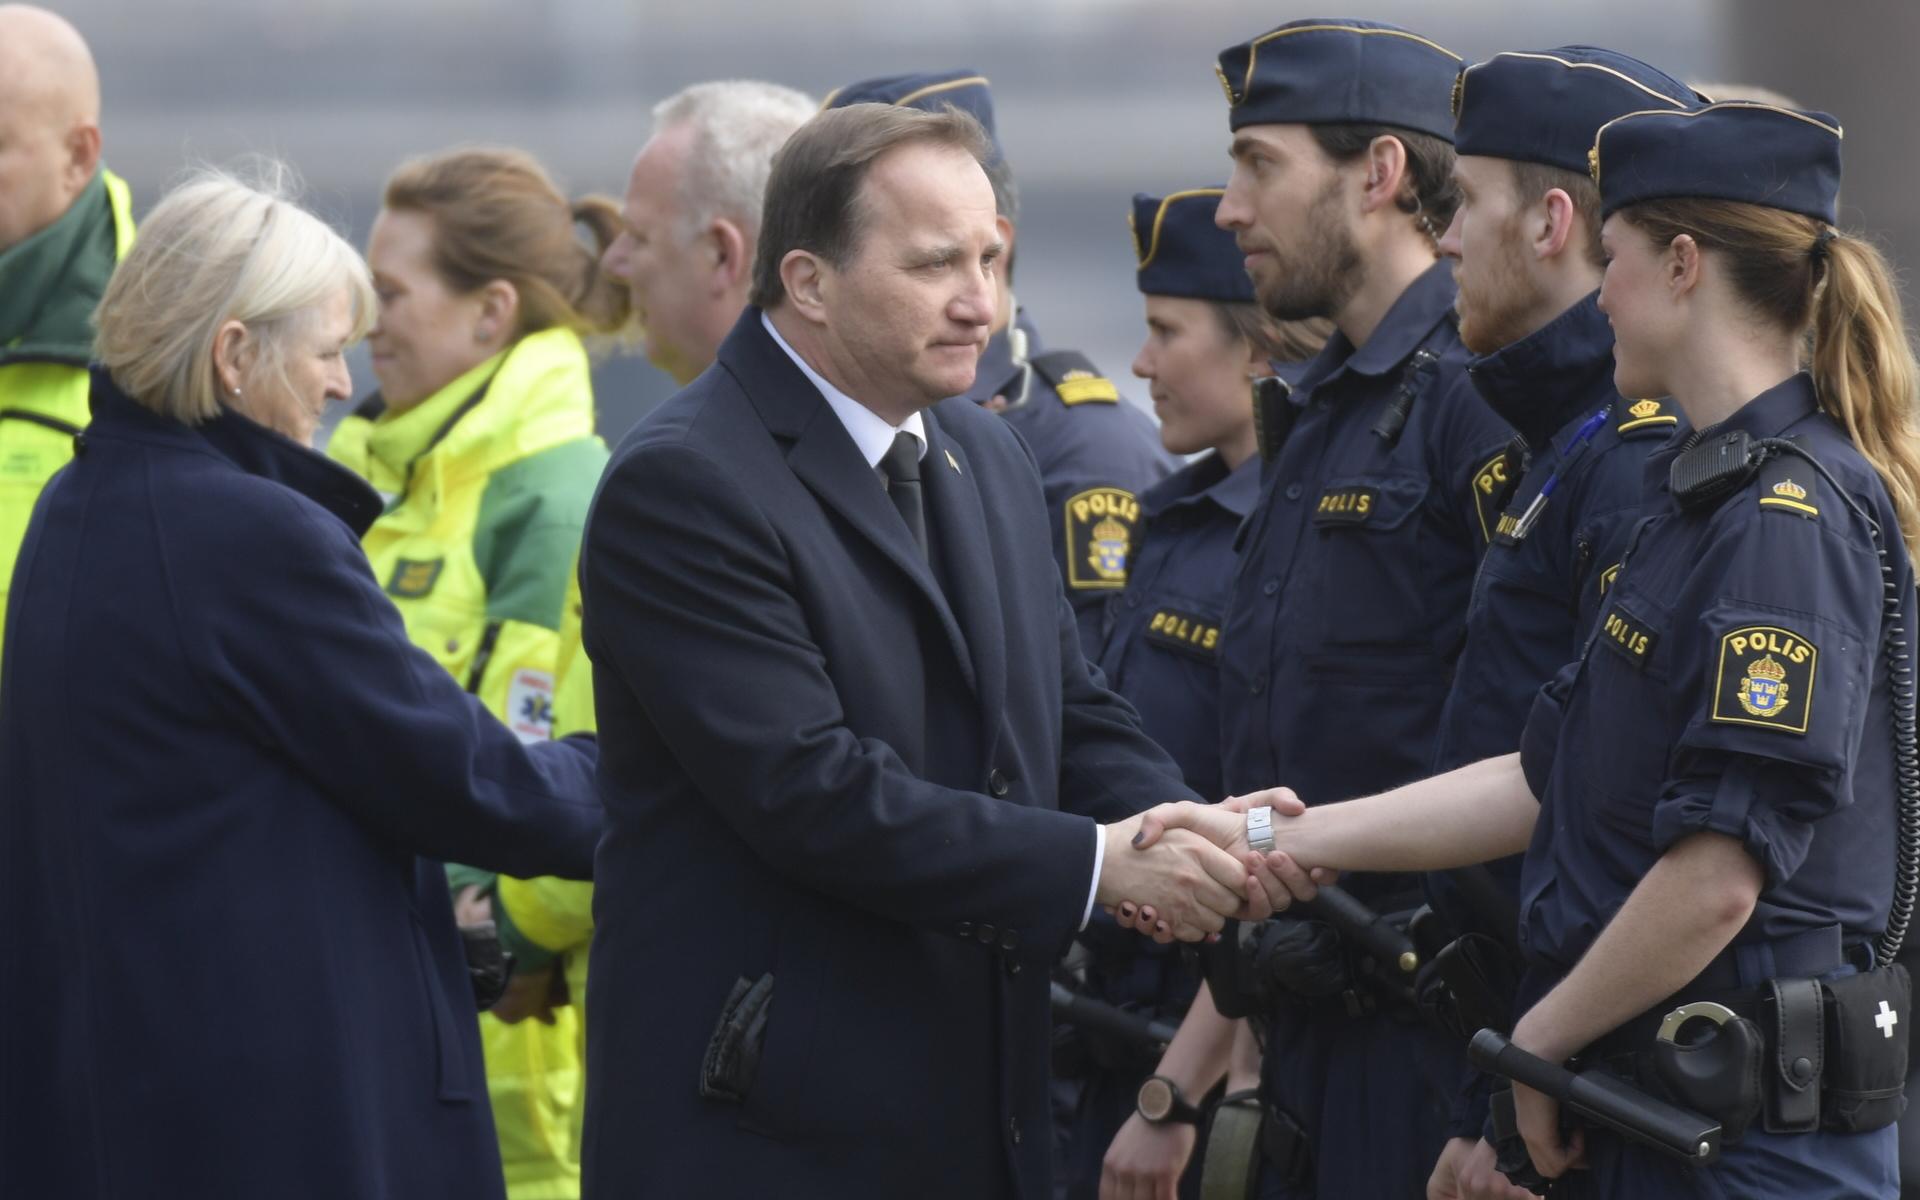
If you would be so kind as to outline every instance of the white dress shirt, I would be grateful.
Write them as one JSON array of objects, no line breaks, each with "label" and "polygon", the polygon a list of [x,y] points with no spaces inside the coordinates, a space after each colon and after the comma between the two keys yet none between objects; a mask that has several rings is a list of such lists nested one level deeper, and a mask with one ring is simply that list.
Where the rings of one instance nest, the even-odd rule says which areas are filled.
[{"label": "white dress shirt", "polygon": [[[917,410],[898,427],[891,425],[871,409],[846,394],[823,377],[786,342],[766,313],[762,312],[761,321],[766,332],[821,394],[843,425],[870,467],[876,468],[901,431],[915,437],[919,457],[924,460],[928,448],[924,422]],[[1104,860],[1104,835],[1097,821],[1094,826],[1095,856],[1092,877],[1081,923],[1083,929],[1090,919]]]}]

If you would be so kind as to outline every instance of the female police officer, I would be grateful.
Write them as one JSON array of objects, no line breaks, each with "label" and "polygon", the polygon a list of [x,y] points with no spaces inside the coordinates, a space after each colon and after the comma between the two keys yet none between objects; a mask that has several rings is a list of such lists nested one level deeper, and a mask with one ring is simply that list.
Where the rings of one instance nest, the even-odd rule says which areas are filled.
[{"label": "female police officer", "polygon": [[[587,506],[608,452],[594,432],[593,398],[582,332],[611,332],[626,322],[628,292],[598,266],[599,253],[619,232],[618,212],[609,200],[567,201],[533,158],[512,149],[463,149],[407,162],[390,177],[367,252],[382,310],[368,338],[381,393],[337,432],[328,452],[394,498],[362,539],[375,573],[405,619],[410,637],[526,741],[552,735],[557,668],[575,648],[562,642],[563,615]],[[488,1080],[511,1200],[571,1200],[579,1194],[578,1112],[583,1093],[577,1009],[560,1005],[536,1021],[509,1025],[488,1014],[481,1019]],[[553,955],[524,940],[495,912],[522,969],[517,989],[545,991],[556,969]],[[491,894],[495,876],[458,867],[449,871],[456,885]],[[576,235],[576,220],[591,229],[597,248]]]},{"label": "female police officer", "polygon": [[602,819],[591,781],[595,755],[574,739],[524,746],[407,638],[356,540],[381,509],[372,488],[306,448],[326,404],[349,393],[343,350],[371,321],[373,298],[364,263],[334,232],[278,195],[216,176],[189,182],[155,207],[99,305],[91,427],[43,496],[24,544],[9,608],[10,644],[0,688],[0,897],[11,920],[0,961],[0,1194],[502,1197],[501,1170],[484,1094],[472,991],[439,859],[528,874],[588,874]]},{"label": "female police officer", "polygon": [[[1651,458],[1649,508],[1585,650],[1538,698],[1518,755],[1484,761],[1422,783],[1279,822],[1278,847],[1306,864],[1369,869],[1439,868],[1526,848],[1521,930],[1528,971],[1514,1043],[1556,1063],[1574,1056],[1633,1077],[1745,1134],[1713,1166],[1691,1169],[1605,1134],[1561,1136],[1554,1101],[1517,1086],[1518,1123],[1535,1167],[1557,1177],[1584,1157],[1594,1170],[1572,1185],[1616,1196],[1892,1196],[1908,998],[1904,971],[1882,965],[1903,935],[1913,895],[1905,853],[1895,901],[1895,781],[1912,781],[1911,540],[1920,529],[1920,455],[1913,426],[1916,370],[1885,264],[1867,243],[1834,231],[1841,130],[1828,116],[1739,102],[1623,116],[1600,127],[1593,158],[1607,217],[1603,235],[1610,261],[1601,299],[1617,334],[1617,385],[1625,395],[1671,394],[1698,430]],[[1655,1046],[1702,1037],[1661,1017],[1698,999],[1719,1002],[1709,1045],[1751,1046],[1753,1079],[1725,1070],[1717,1109],[1669,1069],[1678,1051]],[[1807,326],[1812,325],[1811,372],[1798,369]]]},{"label": "female police officer", "polygon": [[[1124,592],[1109,598],[1101,623],[1099,665],[1113,688],[1137,708],[1147,733],[1173,757],[1189,786],[1204,798],[1222,795],[1218,726],[1220,626],[1234,574],[1234,534],[1258,498],[1260,482],[1249,380],[1278,372],[1291,380],[1325,342],[1331,327],[1323,320],[1278,323],[1260,310],[1232,235],[1213,224],[1221,187],[1185,189],[1163,197],[1136,195],[1130,215],[1148,333],[1131,369],[1149,384],[1162,445],[1173,454],[1202,456],[1140,495],[1141,525]],[[1131,1164],[1161,1146],[1178,1152],[1152,1155],[1169,1188],[1193,1144],[1194,1126],[1172,1119],[1150,1126],[1135,1110],[1136,1093],[1155,1065],[1147,1047],[1107,1045],[1081,1030],[1088,1052],[1068,1140],[1067,1197],[1091,1199],[1100,1188],[1102,1157],[1125,1120],[1142,1143]],[[1081,936],[1092,952],[1086,967],[1086,987],[1104,1001],[1179,1022],[1194,997],[1199,975],[1177,948],[1153,945],[1097,916]],[[1205,1093],[1219,1073],[1217,1061],[1186,1071],[1187,1055],[1174,1054],[1162,1063],[1163,1076],[1193,1099]],[[1223,1051],[1232,1028],[1222,1020],[1181,1039],[1212,1041]]]}]

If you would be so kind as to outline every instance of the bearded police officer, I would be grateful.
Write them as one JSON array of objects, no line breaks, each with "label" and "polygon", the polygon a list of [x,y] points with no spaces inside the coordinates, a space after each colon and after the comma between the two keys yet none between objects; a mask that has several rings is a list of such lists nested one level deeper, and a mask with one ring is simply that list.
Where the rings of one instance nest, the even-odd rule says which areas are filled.
[{"label": "bearded police officer", "polygon": [[[1455,261],[1461,338],[1475,355],[1467,370],[1481,397],[1519,432],[1505,456],[1483,481],[1498,517],[1467,611],[1467,640],[1441,720],[1434,768],[1442,771],[1515,750],[1535,693],[1566,662],[1578,657],[1640,512],[1646,456],[1685,425],[1675,406],[1650,398],[1622,398],[1613,383],[1613,333],[1596,301],[1605,261],[1600,249],[1599,192],[1585,170],[1594,131],[1608,119],[1643,108],[1690,109],[1697,98],[1684,84],[1631,57],[1591,46],[1500,54],[1463,70],[1454,87],[1456,168],[1462,199],[1440,249]],[[1483,952],[1512,954],[1516,933],[1519,859],[1508,857],[1481,874],[1443,873],[1429,876],[1429,896],[1452,933],[1477,932]],[[1484,1078],[1475,1074],[1457,1104],[1447,1147],[1431,1181],[1433,1196],[1468,1195],[1492,1185],[1493,1149],[1480,1136],[1486,1114]],[[1479,1013],[1468,1024],[1510,1021],[1510,1014]]]},{"label": "bearded police officer", "polygon": [[1046,348],[1031,316],[1014,298],[1019,200],[1013,173],[998,139],[988,78],[966,69],[863,80],[828,94],[826,108],[866,102],[894,103],[935,111],[950,105],[974,115],[992,138],[988,174],[993,189],[999,233],[1008,248],[994,269],[999,284],[990,338],[967,396],[1007,417],[1035,455],[1047,499],[1053,543],[1088,658],[1096,658],[1102,643],[1100,620],[1106,600],[1124,587],[1139,531],[1141,492],[1173,470],[1173,461],[1161,448],[1151,420],[1122,398],[1112,381],[1078,350]]},{"label": "bearded police officer", "polygon": [[[1221,53],[1217,69],[1227,96],[1234,168],[1216,219],[1235,234],[1261,303],[1274,318],[1331,317],[1337,332],[1304,373],[1293,403],[1263,414],[1268,460],[1263,493],[1242,534],[1243,551],[1223,633],[1221,709],[1224,785],[1232,793],[1285,782],[1310,805],[1425,776],[1431,765],[1435,730],[1464,636],[1463,619],[1474,569],[1498,516],[1481,484],[1513,434],[1471,389],[1452,310],[1454,288],[1435,246],[1455,207],[1449,95],[1459,57],[1407,29],[1356,20],[1295,21]],[[1335,981],[1351,954],[1295,921],[1314,949],[1304,967],[1309,992],[1273,1009],[1263,1080],[1271,1129],[1266,1185],[1272,1195],[1417,1195],[1442,1144],[1454,1054],[1439,1033],[1413,1024],[1405,1005]],[[1348,880],[1358,894],[1385,911],[1417,904],[1417,880],[1404,877]]]}]

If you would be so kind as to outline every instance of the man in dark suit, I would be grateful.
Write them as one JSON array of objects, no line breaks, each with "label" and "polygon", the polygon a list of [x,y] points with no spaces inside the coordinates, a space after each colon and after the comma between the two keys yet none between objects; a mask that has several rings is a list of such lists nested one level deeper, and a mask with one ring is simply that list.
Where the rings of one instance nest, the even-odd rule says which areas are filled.
[{"label": "man in dark suit", "polygon": [[1031,455],[1005,423],[965,398],[996,305],[990,266],[1000,248],[980,126],[966,114],[860,104],[819,114],[792,137],[774,164],[749,307],[708,371],[639,426],[617,451],[592,510],[583,553],[584,638],[593,661],[610,831],[598,854],[584,1187],[591,1196],[1036,1198],[1048,1192],[1048,968],[1096,903],[1152,905],[1167,937],[1198,938],[1229,912],[1285,901],[1280,880],[1249,878],[1246,860],[1194,837],[1143,852],[1128,847],[1141,807],[1189,794],[1174,764],[1141,733],[1133,710],[1089,675],[1050,546],[1045,502]]}]

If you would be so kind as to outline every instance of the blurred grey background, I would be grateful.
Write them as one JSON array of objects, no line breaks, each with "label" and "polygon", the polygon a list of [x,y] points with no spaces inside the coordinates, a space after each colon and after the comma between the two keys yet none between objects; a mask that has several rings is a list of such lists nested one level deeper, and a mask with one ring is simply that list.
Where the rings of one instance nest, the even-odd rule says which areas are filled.
[{"label": "blurred grey background", "polygon": [[[1359,15],[1405,24],[1473,60],[1498,51],[1590,41],[1632,53],[1688,80],[1760,83],[1839,116],[1847,128],[1844,224],[1876,233],[1899,265],[1920,257],[1920,212],[1912,202],[1920,6],[1910,0],[1452,0],[1444,4],[1380,0],[1356,8],[1280,6],[1235,0],[989,0],[934,4],[878,0],[312,0],[296,4],[230,0],[43,0],[75,22],[91,42],[103,75],[106,160],[131,182],[141,211],[188,165],[263,153],[288,159],[306,180],[309,202],[363,245],[387,171],[407,156],[471,142],[510,143],[533,151],[571,192],[619,193],[655,101],[692,82],[719,77],[765,77],[820,95],[855,78],[969,66],[992,78],[1002,138],[1024,191],[1017,292],[1053,345],[1083,348],[1130,392],[1127,368],[1142,332],[1126,218],[1130,195],[1221,181],[1226,173],[1224,104],[1211,67],[1218,49],[1300,16]],[[611,441],[672,390],[670,381],[638,358],[611,356],[597,370],[602,430]],[[369,391],[373,378],[357,358],[355,386]]]}]

